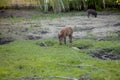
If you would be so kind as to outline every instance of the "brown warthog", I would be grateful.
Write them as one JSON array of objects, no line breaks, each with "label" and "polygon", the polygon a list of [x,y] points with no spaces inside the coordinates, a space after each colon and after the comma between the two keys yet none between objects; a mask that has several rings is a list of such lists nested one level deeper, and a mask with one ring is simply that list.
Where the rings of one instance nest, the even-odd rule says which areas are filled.
[{"label": "brown warthog", "polygon": [[58,34],[58,37],[60,45],[61,45],[63,40],[64,40],[64,44],[66,44],[66,39],[67,35],[69,38],[69,42],[72,43],[72,38],[73,30],[73,26],[69,25],[66,25],[66,26],[62,28]]}]

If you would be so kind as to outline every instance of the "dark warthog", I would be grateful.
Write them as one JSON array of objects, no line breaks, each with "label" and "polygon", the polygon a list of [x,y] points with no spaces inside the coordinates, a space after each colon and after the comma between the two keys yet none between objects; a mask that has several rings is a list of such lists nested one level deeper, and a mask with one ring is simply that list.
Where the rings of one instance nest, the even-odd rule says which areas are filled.
[{"label": "dark warthog", "polygon": [[95,15],[93,16],[97,17],[97,12],[96,11],[92,9],[88,9],[87,11],[88,15],[88,19],[90,15]]},{"label": "dark warthog", "polygon": [[69,42],[72,43],[72,38],[73,30],[73,26],[69,25],[67,25],[63,28],[62,28],[58,34],[58,37],[60,45],[61,45],[63,40],[64,40],[64,44],[66,44],[66,39],[67,35],[69,38]]}]

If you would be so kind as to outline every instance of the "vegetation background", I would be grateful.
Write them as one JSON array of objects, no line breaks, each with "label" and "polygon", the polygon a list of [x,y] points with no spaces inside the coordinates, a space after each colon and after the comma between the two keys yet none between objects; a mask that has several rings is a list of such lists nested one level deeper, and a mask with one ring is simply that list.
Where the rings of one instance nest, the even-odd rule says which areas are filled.
[{"label": "vegetation background", "polygon": [[20,9],[21,8],[26,8],[24,7],[29,8],[39,8],[41,11],[46,12],[51,11],[56,13],[59,12],[64,12],[74,10],[80,10],[78,11],[83,10],[87,10],[88,8],[92,8],[98,10],[104,9],[107,8],[120,8],[120,0],[8,0],[10,1],[6,0],[0,0],[0,7],[3,8],[16,8]]}]

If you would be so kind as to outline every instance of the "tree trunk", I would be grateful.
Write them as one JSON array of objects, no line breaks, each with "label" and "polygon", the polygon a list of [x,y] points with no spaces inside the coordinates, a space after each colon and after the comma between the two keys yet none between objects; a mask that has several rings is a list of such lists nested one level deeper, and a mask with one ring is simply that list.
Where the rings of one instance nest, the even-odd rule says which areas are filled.
[{"label": "tree trunk", "polygon": [[103,7],[105,10],[105,0],[103,0]]},{"label": "tree trunk", "polygon": [[48,0],[45,0],[44,3],[44,12],[47,13],[48,11]]},{"label": "tree trunk", "polygon": [[87,6],[85,0],[82,0],[83,4],[84,10],[87,10]]}]

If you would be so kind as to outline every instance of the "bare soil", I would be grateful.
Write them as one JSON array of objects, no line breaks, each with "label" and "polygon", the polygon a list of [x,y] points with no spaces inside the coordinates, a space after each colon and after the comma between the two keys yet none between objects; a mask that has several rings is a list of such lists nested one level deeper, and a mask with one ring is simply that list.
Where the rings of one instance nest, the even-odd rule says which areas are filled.
[{"label": "bare soil", "polygon": [[115,38],[119,38],[120,36],[120,13],[102,12],[98,12],[98,17],[96,18],[92,16],[91,15],[89,19],[87,16],[87,13],[85,12],[81,12],[81,14],[75,13],[75,16],[73,12],[72,16],[65,16],[51,19],[49,18],[44,19],[40,18],[33,19],[33,15],[34,16],[40,15],[38,17],[42,16],[43,13],[38,12],[40,11],[18,10],[10,10],[6,11],[0,11],[0,37],[10,37],[14,39],[15,40],[24,40],[22,39],[29,40],[45,38],[57,38],[57,34],[60,29],[66,25],[71,25],[75,26],[74,29],[74,31],[73,38],[76,39],[88,38],[101,40],[102,39],[111,38],[109,37]]}]

